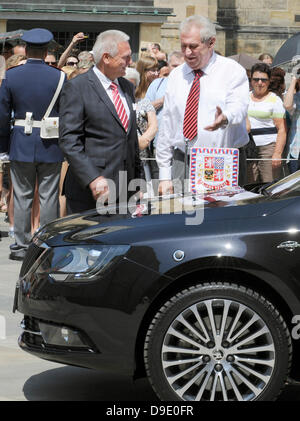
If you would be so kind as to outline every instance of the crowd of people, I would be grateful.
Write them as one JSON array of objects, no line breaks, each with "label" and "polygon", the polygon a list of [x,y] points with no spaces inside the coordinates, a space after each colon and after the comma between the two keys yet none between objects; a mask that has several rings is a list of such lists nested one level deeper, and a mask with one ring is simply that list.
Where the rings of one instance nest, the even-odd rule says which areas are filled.
[{"label": "crowd of people", "polygon": [[[48,52],[48,45],[53,36],[49,31],[40,29],[29,30],[22,38],[23,43],[5,49],[6,73],[0,88],[0,210],[7,213],[10,235],[16,239],[11,248],[11,259],[23,259],[32,234],[38,226],[61,216],[94,208],[98,200],[104,204],[112,194],[117,202],[127,195],[130,180],[143,178],[147,184],[143,194],[164,194],[176,191],[174,180],[185,180],[189,146],[239,148],[239,184],[270,182],[282,176],[287,167],[291,173],[300,168],[300,140],[299,119],[300,107],[299,78],[294,76],[287,90],[285,84],[285,71],[272,67],[272,56],[268,54],[259,55],[257,64],[247,71],[237,63],[215,51],[216,33],[215,27],[206,17],[192,16],[183,21],[180,28],[181,51],[163,52],[159,43],[150,43],[141,53],[138,60],[133,64],[129,37],[121,31],[109,30],[99,35],[92,51],[80,51],[80,42],[86,38],[83,32],[76,34],[61,56]],[[119,172],[125,172],[127,176],[120,180]]]}]

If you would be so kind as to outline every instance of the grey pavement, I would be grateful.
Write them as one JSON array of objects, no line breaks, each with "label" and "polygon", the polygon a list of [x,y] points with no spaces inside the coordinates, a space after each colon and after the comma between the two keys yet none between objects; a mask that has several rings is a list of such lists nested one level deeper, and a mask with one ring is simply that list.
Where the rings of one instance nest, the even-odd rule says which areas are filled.
[{"label": "grey pavement", "polygon": [[[5,213],[0,213],[0,229],[2,236],[0,244],[0,401],[12,401],[27,400],[24,391],[24,384],[32,375],[36,375],[41,371],[37,363],[36,359],[20,350],[17,344],[17,339],[21,331],[19,326],[23,316],[19,313],[12,314],[12,309],[15,285],[21,265],[21,262],[12,261],[8,259],[9,253],[9,245],[15,241],[8,237],[8,224],[4,222]],[[46,363],[45,370],[54,366]]]},{"label": "grey pavement", "polygon": [[[146,379],[140,379],[134,382],[130,378],[116,374],[109,374],[87,369],[66,366],[39,359],[23,351],[18,347],[17,340],[21,330],[19,326],[22,319],[22,314],[12,312],[15,285],[22,262],[8,260],[9,246],[14,241],[8,237],[8,224],[4,222],[4,214],[0,212],[0,229],[2,236],[0,243],[0,401],[135,401],[153,401],[157,399]],[[300,401],[300,385],[293,385],[286,388],[280,400],[287,401]]]},{"label": "grey pavement", "polygon": [[5,213],[0,213],[0,229],[2,236],[0,243],[0,401],[128,401],[156,400],[155,396],[146,380],[142,379],[135,382],[130,378],[116,374],[109,374],[86,369],[66,366],[39,359],[23,351],[18,347],[17,340],[21,332],[19,325],[22,320],[22,313],[12,313],[15,286],[22,263],[9,260],[9,245],[15,241],[8,237],[8,224],[4,222]]}]

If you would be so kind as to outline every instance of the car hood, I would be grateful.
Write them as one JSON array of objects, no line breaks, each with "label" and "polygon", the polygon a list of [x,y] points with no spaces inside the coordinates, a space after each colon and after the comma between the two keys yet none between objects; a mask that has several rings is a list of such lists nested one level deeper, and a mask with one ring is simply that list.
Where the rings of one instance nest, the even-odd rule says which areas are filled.
[{"label": "car hood", "polygon": [[162,238],[165,231],[169,237],[175,230],[177,235],[181,230],[185,232],[197,226],[197,230],[213,229],[216,221],[235,221],[247,218],[259,218],[273,214],[287,205],[288,200],[273,200],[264,196],[243,191],[238,192],[216,193],[203,196],[195,196],[189,195],[183,198],[179,195],[166,198],[157,198],[128,206],[113,208],[109,207],[96,209],[56,220],[42,227],[35,237],[40,242],[45,242],[49,247],[76,244],[98,243],[105,244],[128,244],[139,236],[138,232],[144,239],[148,231],[152,237]]}]

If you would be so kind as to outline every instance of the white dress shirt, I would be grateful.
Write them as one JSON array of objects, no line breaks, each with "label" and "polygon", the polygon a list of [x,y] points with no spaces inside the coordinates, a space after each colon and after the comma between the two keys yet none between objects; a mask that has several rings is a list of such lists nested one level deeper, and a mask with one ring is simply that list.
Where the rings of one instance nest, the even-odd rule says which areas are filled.
[{"label": "white dress shirt", "polygon": [[110,87],[112,82],[114,82],[118,87],[119,94],[125,108],[128,118],[130,117],[130,110],[125,96],[119,84],[118,79],[116,79],[113,81],[111,80],[105,75],[95,66],[94,65],[93,69],[95,73],[106,92],[113,104],[114,104],[112,92],[112,90]]},{"label": "white dress shirt", "polygon": [[[211,147],[238,148],[247,144],[249,139],[246,128],[246,120],[249,98],[249,83],[245,69],[233,60],[213,53],[208,65],[202,69],[204,73],[200,80],[200,95],[198,113],[198,133],[194,140],[190,142],[190,147]],[[169,76],[165,95],[163,113],[159,130],[156,151],[156,159],[160,170],[159,179],[164,180],[171,180],[171,164],[173,153],[173,148],[178,148],[185,152],[185,146],[183,132],[183,123],[186,104],[188,96],[194,77],[194,71],[185,63],[171,71]],[[215,121],[216,106],[220,107],[228,120],[228,127],[210,131],[204,130],[205,126],[211,125]]]}]

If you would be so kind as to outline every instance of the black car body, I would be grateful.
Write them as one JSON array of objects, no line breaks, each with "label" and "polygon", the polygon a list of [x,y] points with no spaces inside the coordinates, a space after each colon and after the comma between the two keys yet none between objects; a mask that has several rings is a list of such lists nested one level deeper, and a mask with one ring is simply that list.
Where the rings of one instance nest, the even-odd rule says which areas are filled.
[{"label": "black car body", "polygon": [[164,400],[267,400],[276,398],[289,376],[296,378],[300,303],[300,171],[268,187],[253,189],[253,194],[235,192],[225,195],[207,195],[203,201],[188,196],[202,223],[198,223],[190,213],[177,211],[174,204],[178,198],[171,200],[171,212],[162,209],[165,200],[161,199],[138,208],[138,212],[112,216],[93,211],[55,221],[42,228],[35,236],[24,260],[16,290],[15,309],[24,314],[23,331],[18,343],[22,349],[44,359],[62,363],[103,370],[112,370],[137,377],[147,375],[158,396]]}]

